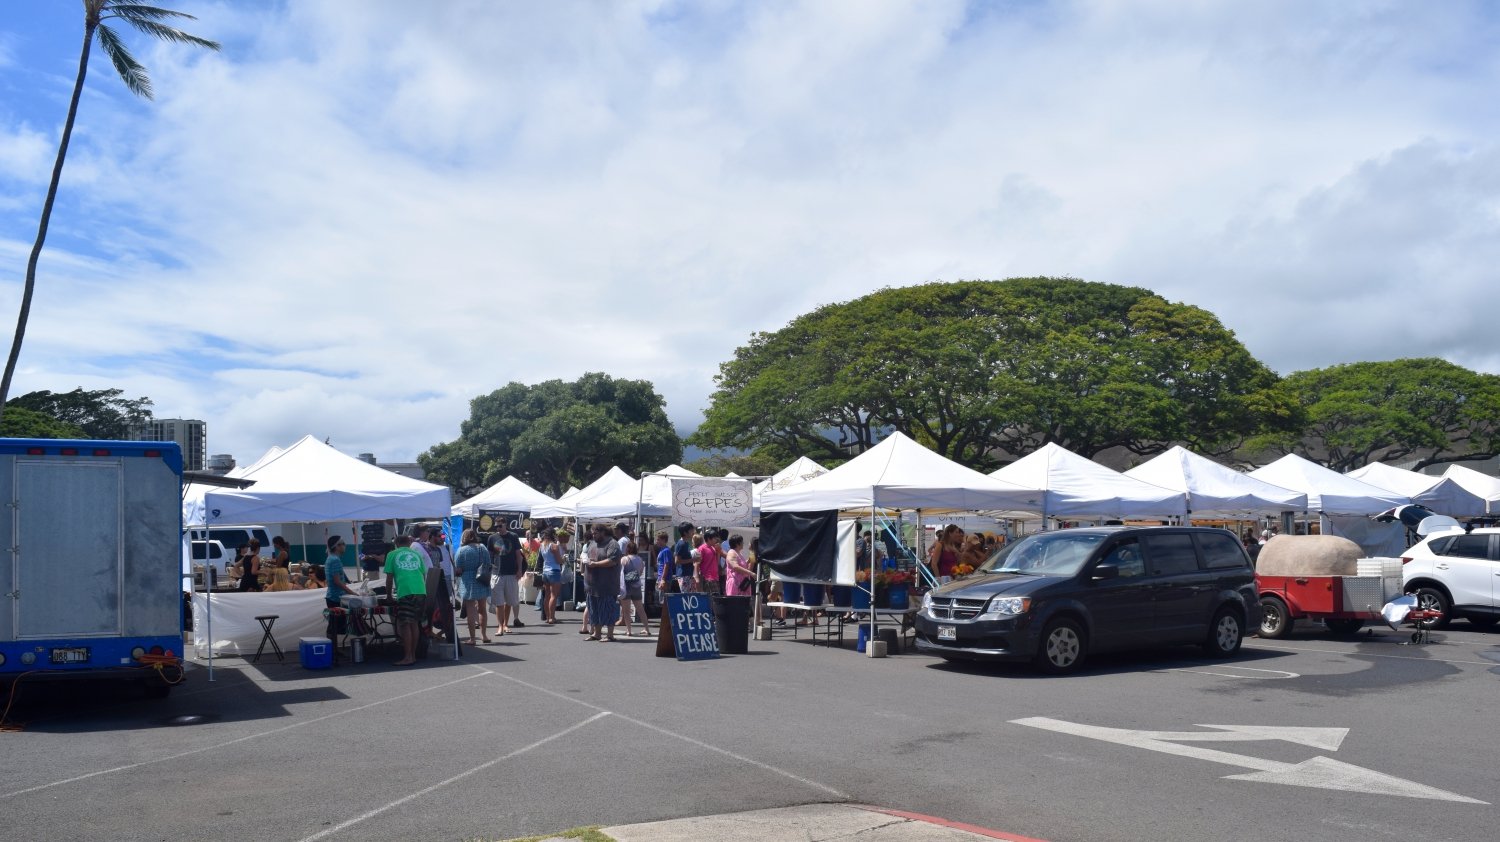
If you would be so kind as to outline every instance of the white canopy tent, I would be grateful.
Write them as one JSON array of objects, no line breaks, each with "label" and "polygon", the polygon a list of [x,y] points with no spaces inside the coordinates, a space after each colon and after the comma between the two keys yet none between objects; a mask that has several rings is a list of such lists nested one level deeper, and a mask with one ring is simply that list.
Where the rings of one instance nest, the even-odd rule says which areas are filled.
[{"label": "white canopy tent", "polygon": [[1411,501],[1407,495],[1395,493],[1332,470],[1295,454],[1290,454],[1251,472],[1247,475],[1290,490],[1303,492],[1307,497],[1307,509],[1327,515],[1371,515]]},{"label": "white canopy tent", "polygon": [[676,464],[672,464],[654,473],[646,475],[637,481],[636,498],[629,501],[629,507],[620,513],[644,517],[670,517],[673,511],[672,490],[671,481],[672,477],[687,478],[701,477],[702,475]]},{"label": "white canopy tent", "polygon": [[1126,476],[1176,491],[1184,496],[1188,516],[1233,518],[1291,511],[1307,511],[1307,498],[1305,494],[1262,481],[1193,453],[1180,446],[1175,446],[1164,453],[1126,472]]},{"label": "white canopy tent", "polygon": [[448,488],[406,477],[344,454],[310,435],[282,451],[262,459],[241,476],[256,483],[246,489],[212,488],[200,496],[201,509],[191,513],[185,500],[185,525],[276,523],[308,523],[444,516],[452,506]]},{"label": "white canopy tent", "polygon": [[1479,515],[1485,512],[1485,500],[1449,477],[1429,475],[1397,468],[1381,463],[1371,463],[1363,467],[1350,471],[1346,475],[1371,485],[1406,496],[1413,502],[1440,514],[1457,517]]},{"label": "white canopy tent", "polygon": [[514,476],[509,476],[474,496],[453,506],[450,514],[473,518],[479,510],[496,511],[505,511],[531,513],[534,507],[554,503],[553,498],[532,488]]},{"label": "white canopy tent", "polygon": [[637,481],[617,467],[611,467],[606,473],[576,493],[565,494],[555,502],[535,506],[532,510],[532,516],[539,518],[562,517],[570,518],[586,516],[581,514],[581,507],[589,504],[595,499],[607,499],[625,493],[624,489],[632,489],[632,500],[636,499],[634,493]]},{"label": "white canopy tent", "polygon": [[1346,538],[1358,544],[1367,556],[1398,556],[1405,547],[1404,528],[1398,523],[1376,523],[1369,516],[1410,501],[1407,496],[1388,491],[1337,472],[1294,454],[1290,454],[1270,464],[1249,473],[1252,477],[1307,494],[1308,510],[1318,512],[1320,533]]},{"label": "white canopy tent", "polygon": [[932,511],[1039,510],[1041,492],[987,476],[947,459],[898,432],[838,468],[795,485],[765,491],[762,497],[763,512],[893,509],[914,509]]},{"label": "white canopy tent", "polygon": [[990,476],[1022,487],[1042,489],[1040,513],[1044,519],[1061,517],[1110,518],[1183,516],[1187,511],[1183,493],[1128,477],[1053,443],[1050,443],[1011,464],[994,472]]},{"label": "white canopy tent", "polygon": [[802,456],[770,477],[754,484],[752,488],[753,507],[756,512],[760,511],[763,494],[768,490],[785,488],[798,484],[827,473],[828,469],[806,456]]},{"label": "white canopy tent", "polygon": [[1443,478],[1457,484],[1467,491],[1484,501],[1484,515],[1500,511],[1500,478],[1483,473],[1461,465],[1451,465],[1444,473]]}]

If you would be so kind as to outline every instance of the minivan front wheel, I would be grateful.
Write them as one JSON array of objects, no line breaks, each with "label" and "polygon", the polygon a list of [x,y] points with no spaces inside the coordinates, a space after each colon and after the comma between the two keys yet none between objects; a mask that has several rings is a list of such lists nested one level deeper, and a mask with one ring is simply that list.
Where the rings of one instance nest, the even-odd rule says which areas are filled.
[{"label": "minivan front wheel", "polygon": [[1065,674],[1074,672],[1080,669],[1086,657],[1085,638],[1080,626],[1074,620],[1067,618],[1058,618],[1049,622],[1044,629],[1036,657],[1037,666],[1043,671],[1053,674]]},{"label": "minivan front wheel", "polygon": [[1240,649],[1243,638],[1243,624],[1237,611],[1226,606],[1219,609],[1211,622],[1205,647],[1210,655],[1218,657],[1231,657]]}]

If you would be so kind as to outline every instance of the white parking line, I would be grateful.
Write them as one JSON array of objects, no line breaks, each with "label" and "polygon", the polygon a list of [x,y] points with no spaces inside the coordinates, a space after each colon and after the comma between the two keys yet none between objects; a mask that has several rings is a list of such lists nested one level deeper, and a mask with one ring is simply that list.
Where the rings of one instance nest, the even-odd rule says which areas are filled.
[{"label": "white parking line", "polygon": [[340,832],[352,826],[373,818],[394,808],[505,761],[517,757],[578,730],[610,714],[606,712],[599,712],[585,720],[526,746],[486,762],[445,780],[403,797],[381,807],[335,825],[310,836],[305,837],[299,842],[312,842]]},{"label": "white parking line", "polygon": [[1282,680],[1300,677],[1299,673],[1287,671],[1263,669],[1226,665],[1222,665],[1219,669],[1230,669],[1251,672],[1268,673],[1264,675],[1247,675],[1235,673],[1218,672],[1209,670],[1182,668],[1164,668],[1153,672],[1179,672],[1200,674],[1223,677],[1237,678],[1249,680]]},{"label": "white parking line", "polygon": [[722,755],[822,791],[837,799],[846,800],[851,797],[839,790],[772,765],[752,759],[728,750],[617,712],[611,712],[592,704],[502,673],[492,673],[497,677],[542,693],[603,713],[611,713],[619,719],[649,730],[687,742],[693,745]]},{"label": "white parking line", "polygon": [[130,770],[154,764],[167,762],[196,754],[287,731],[403,699],[481,677],[482,672],[468,676],[373,702],[280,727],[210,745],[154,759],[92,772],[11,792],[0,794],[0,799],[6,799],[49,788],[80,781],[107,774]]}]

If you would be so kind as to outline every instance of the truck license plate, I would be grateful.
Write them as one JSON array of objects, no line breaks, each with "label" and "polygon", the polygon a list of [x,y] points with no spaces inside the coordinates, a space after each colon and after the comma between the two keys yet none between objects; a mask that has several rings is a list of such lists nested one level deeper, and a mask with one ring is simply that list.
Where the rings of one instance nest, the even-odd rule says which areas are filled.
[{"label": "truck license plate", "polygon": [[952,626],[940,626],[938,628],[938,640],[956,640],[956,627]]},{"label": "truck license plate", "polygon": [[74,647],[70,648],[55,648],[51,650],[50,661],[54,664],[64,664],[85,663],[89,662],[89,649],[85,647]]}]

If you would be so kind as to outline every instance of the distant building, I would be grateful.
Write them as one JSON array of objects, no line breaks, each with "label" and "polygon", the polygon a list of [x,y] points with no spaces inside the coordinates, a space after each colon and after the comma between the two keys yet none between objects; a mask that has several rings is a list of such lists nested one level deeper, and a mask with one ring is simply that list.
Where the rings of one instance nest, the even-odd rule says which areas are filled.
[{"label": "distant building", "polygon": [[185,468],[191,470],[204,470],[206,462],[206,422],[194,419],[153,419],[136,427],[132,439],[140,441],[171,441],[178,443],[183,455]]},{"label": "distant building", "polygon": [[223,475],[234,469],[237,465],[236,461],[231,454],[214,454],[209,456],[206,470],[212,473]]},{"label": "distant building", "polygon": [[374,453],[360,453],[357,458],[369,464],[377,466],[406,477],[425,481],[425,470],[417,463],[379,463]]}]

